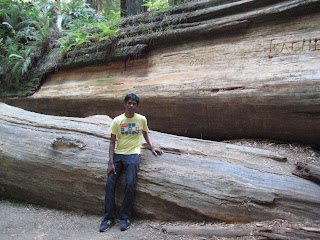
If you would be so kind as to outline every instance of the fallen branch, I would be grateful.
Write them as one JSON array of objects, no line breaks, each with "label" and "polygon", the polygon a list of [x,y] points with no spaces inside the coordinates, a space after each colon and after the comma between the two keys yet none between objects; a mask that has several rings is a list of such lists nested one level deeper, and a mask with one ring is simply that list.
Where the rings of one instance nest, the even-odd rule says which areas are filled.
[{"label": "fallen branch", "polygon": [[208,238],[212,238],[216,237],[221,238],[230,238],[230,239],[255,237],[259,239],[276,239],[280,240],[307,239],[320,239],[320,232],[318,227],[299,227],[299,224],[290,224],[286,222],[282,222],[277,220],[273,222],[263,222],[255,224],[229,224],[201,226],[163,226],[162,231],[168,234],[177,235],[194,236]]}]

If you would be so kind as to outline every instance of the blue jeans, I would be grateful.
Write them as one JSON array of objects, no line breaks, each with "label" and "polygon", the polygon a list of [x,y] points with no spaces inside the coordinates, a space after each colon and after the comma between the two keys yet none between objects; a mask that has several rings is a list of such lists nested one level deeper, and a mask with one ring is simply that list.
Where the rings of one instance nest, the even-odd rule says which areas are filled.
[{"label": "blue jeans", "polygon": [[115,195],[116,184],[121,173],[123,170],[125,173],[125,182],[123,200],[120,211],[120,216],[122,220],[126,220],[130,218],[132,214],[134,198],[135,198],[136,179],[139,166],[140,158],[140,154],[132,154],[128,155],[120,154],[114,154],[114,162],[116,173],[112,172],[108,176],[105,189],[105,209],[104,218],[110,220],[114,220],[116,216]]}]

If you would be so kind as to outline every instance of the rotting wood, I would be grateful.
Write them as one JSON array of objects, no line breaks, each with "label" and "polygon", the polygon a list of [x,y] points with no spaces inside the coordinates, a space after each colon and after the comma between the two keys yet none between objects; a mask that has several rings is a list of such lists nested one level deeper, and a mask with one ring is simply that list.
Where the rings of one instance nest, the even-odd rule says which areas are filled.
[{"label": "rotting wood", "polygon": [[320,184],[320,167],[314,165],[301,162],[297,162],[296,165],[296,169],[293,170],[292,173],[293,174],[300,177],[307,179],[314,182],[318,184]]}]

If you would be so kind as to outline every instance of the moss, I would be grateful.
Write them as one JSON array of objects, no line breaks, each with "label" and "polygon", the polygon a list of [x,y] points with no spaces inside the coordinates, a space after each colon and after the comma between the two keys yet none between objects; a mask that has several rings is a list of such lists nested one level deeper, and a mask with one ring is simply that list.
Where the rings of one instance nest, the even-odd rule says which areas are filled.
[{"label": "moss", "polygon": [[112,74],[107,74],[106,73],[105,78],[96,80],[95,82],[100,85],[109,85],[114,82],[114,78],[119,75],[117,74],[119,73],[114,73]]},{"label": "moss", "polygon": [[18,88],[12,89],[1,89],[0,92],[0,98],[13,97],[23,97],[31,95],[39,88],[40,82],[41,80],[38,78],[34,78],[29,81],[24,83],[21,83]]},{"label": "moss", "polygon": [[95,81],[97,82],[96,83],[99,85],[108,85],[113,82],[113,79],[100,79]]}]

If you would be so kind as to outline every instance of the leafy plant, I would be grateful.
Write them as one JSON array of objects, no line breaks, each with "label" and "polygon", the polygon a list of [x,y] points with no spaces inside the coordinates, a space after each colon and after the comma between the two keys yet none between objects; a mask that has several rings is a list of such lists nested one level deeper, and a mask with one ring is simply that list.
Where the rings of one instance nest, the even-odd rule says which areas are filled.
[{"label": "leafy plant", "polygon": [[8,52],[10,52],[9,56],[4,58],[1,63],[5,62],[6,63],[6,67],[11,70],[11,72],[14,78],[14,82],[10,83],[15,85],[19,83],[22,76],[27,72],[29,67],[31,63],[31,60],[33,48],[30,47],[23,49],[19,43],[13,43],[8,50]]},{"label": "leafy plant", "polygon": [[[98,15],[94,9],[84,0],[79,0],[63,1],[62,5],[58,6],[46,0],[34,0],[30,1],[22,0],[0,0],[0,86],[1,96],[5,89],[16,91],[23,91],[27,88],[35,89],[35,84],[39,84],[39,79],[36,81],[29,80],[28,71],[33,63],[37,61],[48,50],[50,35],[56,31],[56,19],[62,16],[62,23],[63,31],[67,36],[59,39],[60,44],[63,51],[69,51],[78,46],[91,46],[97,42],[107,40],[113,36],[118,27],[115,23],[111,24],[111,21],[115,22],[120,20],[120,11],[115,10],[109,10],[106,16]],[[60,8],[58,15],[55,11],[56,6]],[[118,3],[112,2],[113,9]],[[87,50],[82,49],[83,53]]]},{"label": "leafy plant", "polygon": [[69,2],[62,5],[62,13],[63,17],[62,22],[62,26],[66,29],[74,30],[77,31],[81,28],[85,27],[89,27],[94,22],[105,21],[106,19],[102,16],[98,15],[94,9],[90,7],[91,6],[82,0],[78,1],[74,0]]},{"label": "leafy plant", "polygon": [[69,51],[73,48],[77,46],[81,46],[89,45],[91,44],[91,40],[94,40],[94,42],[98,42],[110,39],[113,35],[114,36],[116,31],[115,28],[110,26],[106,23],[95,23],[97,24],[92,24],[92,27],[95,28],[99,29],[97,32],[97,30],[93,33],[89,32],[88,29],[84,29],[78,32],[68,32],[68,36],[63,37],[58,39],[58,41],[60,44],[60,49],[61,47],[64,53],[65,53]]},{"label": "leafy plant", "polygon": [[17,84],[21,78],[22,75],[26,73],[30,65],[31,61],[31,53],[33,49],[32,48],[28,48],[23,51],[21,51],[21,55],[15,54],[10,54],[9,57],[9,64],[13,66],[12,69],[12,71],[15,77],[16,81]]},{"label": "leafy plant", "polygon": [[4,88],[13,89],[17,89],[29,69],[33,60],[34,56],[33,50],[38,46],[45,50],[49,39],[50,31],[50,27],[54,22],[51,9],[47,4],[43,5],[38,1],[33,4],[20,0],[1,0],[0,5],[0,60],[1,64],[0,79],[0,86]]},{"label": "leafy plant", "polygon": [[92,37],[92,34],[84,31],[83,32],[71,33],[67,36],[59,39],[58,40],[61,45],[60,47],[62,48],[64,52],[70,51],[72,48],[73,47],[83,45],[87,43],[88,42],[88,38]]},{"label": "leafy plant", "polygon": [[32,27],[33,33],[31,39],[36,41],[38,45],[44,45],[48,42],[50,34],[50,28],[54,23],[54,17],[52,16],[53,8],[52,6],[48,6],[44,7],[40,5],[37,5],[31,9],[29,15],[31,19],[31,20],[28,21],[28,27]]},{"label": "leafy plant", "polygon": [[121,18],[120,10],[118,11],[110,10],[106,18],[107,18],[108,22],[113,23],[115,23],[120,22]]},{"label": "leafy plant", "polygon": [[148,9],[148,11],[152,11],[161,12],[165,10],[166,8],[170,7],[170,6],[167,0],[144,0],[144,2],[143,6],[146,6]]},{"label": "leafy plant", "polygon": [[108,39],[113,36],[115,35],[117,27],[116,25],[111,26],[105,22],[101,23],[97,23],[92,26],[94,27],[98,27],[96,28],[100,29],[99,35],[100,37],[100,41]]}]

